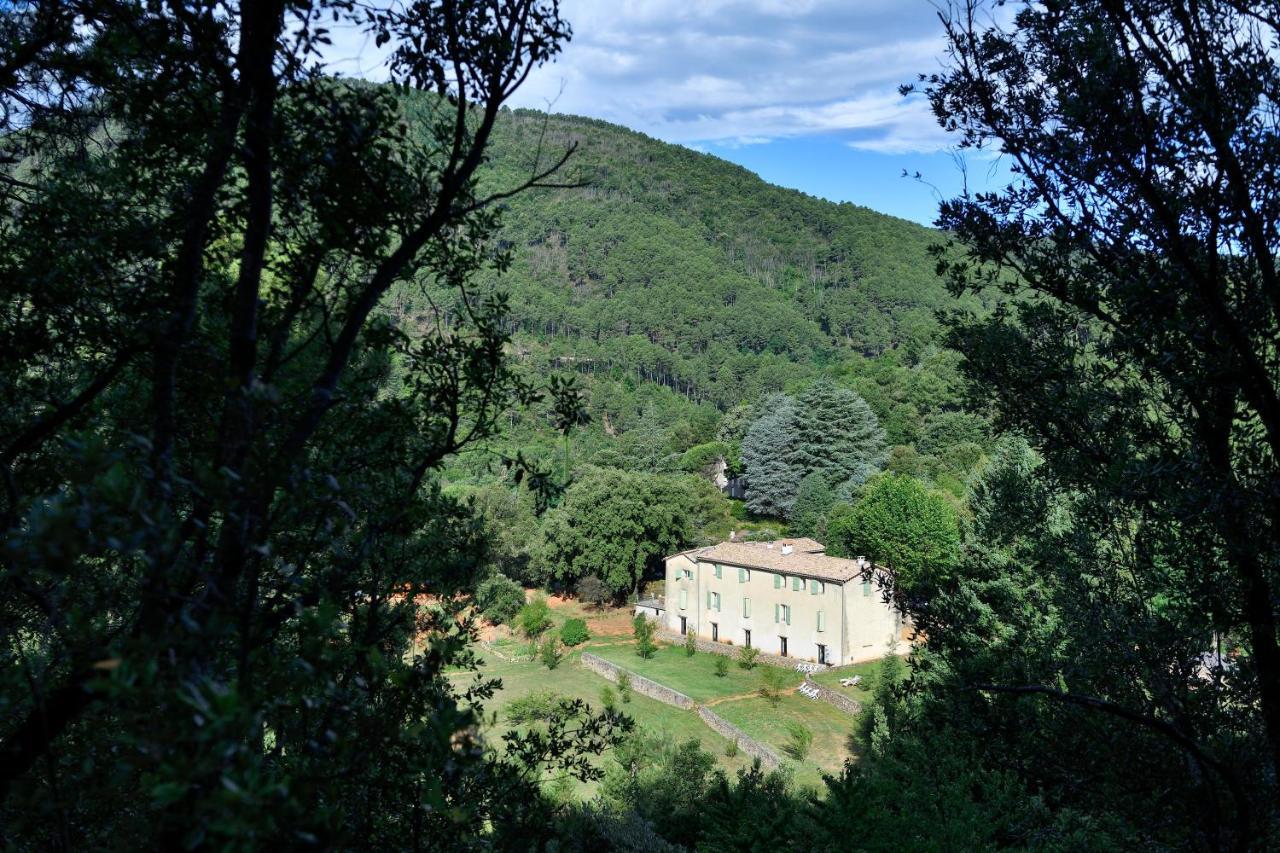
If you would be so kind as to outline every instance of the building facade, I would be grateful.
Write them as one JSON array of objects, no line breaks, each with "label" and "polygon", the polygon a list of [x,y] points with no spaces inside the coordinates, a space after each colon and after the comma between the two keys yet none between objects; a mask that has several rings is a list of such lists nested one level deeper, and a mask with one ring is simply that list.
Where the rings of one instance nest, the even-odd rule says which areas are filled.
[{"label": "building facade", "polygon": [[812,539],[787,539],[768,542],[731,541],[683,552],[666,558],[665,601],[659,618],[670,631],[681,634],[692,633],[709,640],[759,648],[764,652],[829,665],[854,663],[907,651],[911,629],[869,578],[868,564],[861,558],[854,560],[826,556],[824,546]]}]

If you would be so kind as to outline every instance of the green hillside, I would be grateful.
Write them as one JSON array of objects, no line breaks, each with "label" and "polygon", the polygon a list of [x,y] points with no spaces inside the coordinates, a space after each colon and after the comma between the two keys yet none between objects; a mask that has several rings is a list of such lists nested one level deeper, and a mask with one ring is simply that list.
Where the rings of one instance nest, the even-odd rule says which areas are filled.
[{"label": "green hillside", "polygon": [[[936,276],[928,248],[939,236],[929,229],[852,204],[837,204],[769,184],[739,166],[605,122],[520,110],[505,113],[483,182],[494,189],[516,184],[539,162],[544,166],[572,144],[577,151],[556,180],[583,183],[582,187],[528,191],[507,202],[502,237],[514,252],[510,269],[485,283],[509,294],[517,355],[536,373],[578,373],[586,390],[593,423],[579,440],[578,458],[638,469],[659,467],[689,447],[713,439],[722,413],[775,392],[802,387],[824,372],[857,389],[877,411],[893,444],[913,445],[928,431],[930,419],[957,404],[953,355],[939,350],[936,310],[955,304]],[[537,416],[515,425],[509,439],[526,448],[553,438]],[[426,308],[405,296],[396,307],[411,320]]]}]

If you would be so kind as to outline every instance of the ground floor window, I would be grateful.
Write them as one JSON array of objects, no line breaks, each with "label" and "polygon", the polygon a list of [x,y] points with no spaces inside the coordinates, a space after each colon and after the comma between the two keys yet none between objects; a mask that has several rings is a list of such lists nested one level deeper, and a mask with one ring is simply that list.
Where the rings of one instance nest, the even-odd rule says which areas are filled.
[{"label": "ground floor window", "polygon": [[746,648],[751,648],[751,631],[748,629],[744,629],[744,644]]},{"label": "ground floor window", "polygon": [[684,636],[687,632],[687,617],[683,616],[679,616],[680,624],[680,634]]},{"label": "ground floor window", "polygon": [[786,637],[779,637],[780,643],[780,656],[784,657],[788,657],[788,645]]},{"label": "ground floor window", "polygon": [[718,623],[711,623],[712,641],[718,641]]}]

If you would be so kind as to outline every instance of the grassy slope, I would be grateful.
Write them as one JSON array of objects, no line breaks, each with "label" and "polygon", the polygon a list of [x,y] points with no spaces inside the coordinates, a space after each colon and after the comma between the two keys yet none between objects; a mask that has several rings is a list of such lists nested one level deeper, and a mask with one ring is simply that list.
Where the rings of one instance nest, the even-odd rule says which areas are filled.
[{"label": "grassy slope", "polygon": [[[760,665],[749,671],[741,668],[733,660],[726,676],[718,677],[714,670],[717,655],[698,653],[689,658],[681,646],[660,646],[654,657],[646,660],[639,657],[630,644],[590,649],[596,654],[624,668],[672,688],[703,704],[713,700],[749,694],[758,690],[762,681],[762,673],[771,667]],[[797,686],[803,678],[799,673],[789,672],[787,686]]]}]

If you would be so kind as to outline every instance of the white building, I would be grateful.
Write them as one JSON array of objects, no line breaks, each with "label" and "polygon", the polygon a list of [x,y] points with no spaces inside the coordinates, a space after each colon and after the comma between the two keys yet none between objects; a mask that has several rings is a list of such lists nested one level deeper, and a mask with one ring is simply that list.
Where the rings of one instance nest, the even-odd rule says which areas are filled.
[{"label": "white building", "polygon": [[908,651],[911,629],[895,608],[886,603],[870,577],[869,565],[862,557],[855,560],[826,556],[823,544],[802,538],[760,542],[728,541],[666,557],[665,602],[654,614],[669,630],[682,634],[691,632],[708,640],[760,648],[764,652],[832,665],[865,661]]}]

